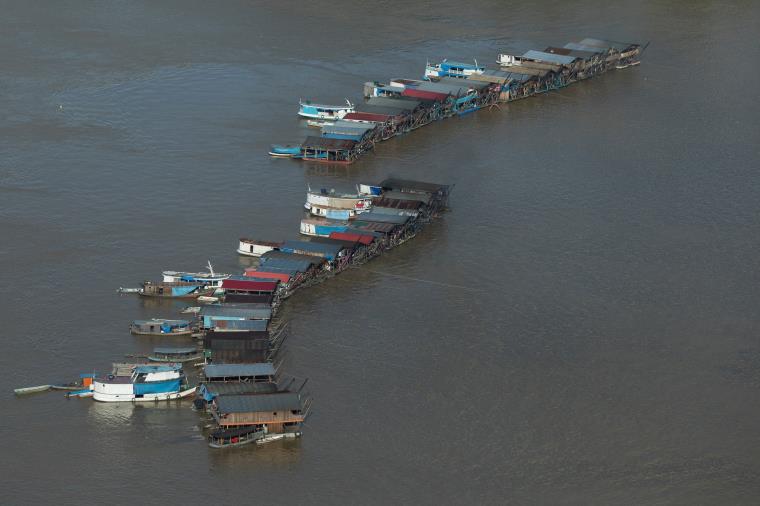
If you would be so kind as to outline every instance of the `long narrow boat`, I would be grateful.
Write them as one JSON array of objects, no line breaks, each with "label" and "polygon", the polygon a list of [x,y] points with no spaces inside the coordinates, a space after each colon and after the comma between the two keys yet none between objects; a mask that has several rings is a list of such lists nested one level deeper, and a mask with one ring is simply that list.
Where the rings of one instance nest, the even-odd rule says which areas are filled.
[{"label": "long narrow boat", "polygon": [[195,347],[156,347],[152,354],[148,356],[148,360],[155,362],[165,362],[180,363],[187,362],[199,359],[202,357],[202,352]]},{"label": "long narrow boat", "polygon": [[298,157],[301,153],[301,146],[280,145],[274,144],[270,146],[268,154],[273,157],[282,158],[289,158]]},{"label": "long narrow boat", "polygon": [[228,429],[220,429],[213,432],[208,437],[209,447],[217,449],[243,446],[260,440],[268,434],[265,426],[257,425]]},{"label": "long narrow boat", "polygon": [[42,392],[47,391],[51,389],[52,385],[41,385],[37,386],[29,387],[14,389],[14,395],[24,395]]}]

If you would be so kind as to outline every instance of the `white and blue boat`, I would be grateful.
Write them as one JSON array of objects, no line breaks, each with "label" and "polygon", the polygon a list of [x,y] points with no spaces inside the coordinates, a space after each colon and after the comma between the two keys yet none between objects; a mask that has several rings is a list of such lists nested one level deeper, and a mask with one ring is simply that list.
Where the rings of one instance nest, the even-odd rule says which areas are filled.
[{"label": "white and blue boat", "polygon": [[316,104],[309,101],[303,101],[299,100],[299,107],[298,115],[305,118],[331,121],[334,120],[342,119],[346,114],[355,112],[354,105],[346,98],[346,105],[334,105]]},{"label": "white and blue boat", "polygon": [[98,377],[93,380],[93,400],[104,402],[134,402],[168,400],[183,398],[193,394],[197,388],[188,386],[181,364],[167,364],[165,365],[135,365],[130,376],[122,376],[112,374],[102,378]]},{"label": "white and blue boat", "polygon": [[180,282],[189,283],[198,283],[202,285],[219,288],[223,281],[231,276],[230,274],[215,273],[212,265],[209,259],[207,263],[208,272],[164,271],[162,272],[163,278],[163,282],[168,283]]},{"label": "white and blue boat", "polygon": [[301,146],[281,145],[271,145],[270,150],[268,154],[273,157],[288,158],[292,158],[301,156]]},{"label": "white and blue boat", "polygon": [[484,67],[478,65],[476,61],[472,64],[457,62],[449,62],[446,58],[440,63],[436,64],[426,63],[424,78],[426,80],[435,80],[443,77],[466,78],[474,74],[481,74],[485,71]]}]

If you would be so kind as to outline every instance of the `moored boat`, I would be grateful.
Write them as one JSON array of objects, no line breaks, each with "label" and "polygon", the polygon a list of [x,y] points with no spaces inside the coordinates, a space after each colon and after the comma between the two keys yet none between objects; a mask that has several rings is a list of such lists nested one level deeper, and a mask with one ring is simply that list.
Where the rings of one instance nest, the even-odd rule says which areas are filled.
[{"label": "moored boat", "polygon": [[464,79],[473,74],[482,74],[486,69],[478,65],[476,60],[474,64],[455,62],[449,62],[446,58],[440,63],[436,64],[426,63],[424,78],[427,80],[432,79],[438,79],[444,77],[451,77]]},{"label": "moored boat", "polygon": [[181,365],[177,364],[169,364],[165,365],[135,365],[130,376],[111,375],[95,378],[93,382],[93,400],[104,402],[134,402],[168,400],[178,399],[192,395],[195,391],[196,387],[189,387]]},{"label": "moored boat", "polygon": [[318,192],[309,190],[307,193],[307,199],[303,207],[310,211],[312,206],[342,210],[352,210],[356,213],[360,213],[369,210],[372,205],[372,197],[362,194],[337,193],[323,189]]},{"label": "moored boat", "polygon": [[219,429],[211,433],[208,438],[208,442],[209,447],[217,449],[243,446],[260,440],[267,435],[267,431],[266,426],[257,425],[227,429]]},{"label": "moored boat", "polygon": [[264,241],[246,238],[239,238],[239,245],[237,252],[241,255],[259,257],[266,252],[277,249],[281,246],[282,242]]},{"label": "moored boat", "polygon": [[25,395],[30,394],[47,391],[51,389],[53,385],[38,385],[40,386],[27,387],[14,389],[14,395]]},{"label": "moored boat", "polygon": [[321,120],[334,120],[341,119],[347,114],[355,111],[354,105],[348,100],[346,100],[346,105],[334,105],[316,104],[309,101],[303,101],[299,100],[299,108],[298,115],[302,117]]},{"label": "moored boat", "polygon": [[275,145],[271,145],[268,154],[273,157],[285,158],[289,158],[298,157],[301,153],[301,146],[279,145],[273,144]]},{"label": "moored boat", "polygon": [[195,347],[158,347],[154,349],[152,354],[148,356],[148,360],[155,362],[166,362],[179,363],[192,361],[202,358],[202,352]]},{"label": "moored boat", "polygon": [[193,331],[188,320],[152,319],[148,320],[135,320],[130,326],[130,333],[137,335],[141,335],[162,336],[166,335],[177,336],[190,335]]},{"label": "moored boat", "polygon": [[223,281],[231,276],[231,274],[215,273],[212,264],[208,260],[207,265],[208,272],[167,271],[162,272],[164,283],[178,283],[182,282],[189,283],[198,283],[205,286],[220,287]]},{"label": "moored boat", "polygon": [[195,282],[155,282],[145,281],[138,294],[144,297],[169,298],[174,298],[181,299],[185,298],[192,299],[202,296],[211,296],[216,291],[216,287],[206,285]]}]

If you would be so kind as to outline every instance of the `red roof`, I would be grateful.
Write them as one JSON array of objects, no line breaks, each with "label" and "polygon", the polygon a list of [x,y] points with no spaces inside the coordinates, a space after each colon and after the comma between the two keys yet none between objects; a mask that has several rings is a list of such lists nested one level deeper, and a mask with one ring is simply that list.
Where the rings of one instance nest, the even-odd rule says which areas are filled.
[{"label": "red roof", "polygon": [[255,281],[239,280],[225,279],[222,284],[222,288],[225,289],[256,292],[272,292],[277,288],[278,281]]},{"label": "red roof", "polygon": [[280,273],[261,271],[253,269],[245,269],[245,276],[250,277],[269,279],[274,279],[278,280],[282,282],[288,282],[290,279],[290,275],[284,273]]},{"label": "red roof", "polygon": [[371,121],[376,122],[384,122],[389,120],[392,116],[382,114],[370,113],[355,112],[353,113],[349,113],[344,116],[343,120]]},{"label": "red roof", "polygon": [[402,96],[406,96],[411,97],[424,99],[440,101],[444,101],[448,96],[447,94],[411,88],[406,88],[401,92]]},{"label": "red roof", "polygon": [[346,232],[332,232],[329,234],[329,238],[339,240],[347,241],[368,245],[372,243],[374,239],[374,236],[354,233]]}]

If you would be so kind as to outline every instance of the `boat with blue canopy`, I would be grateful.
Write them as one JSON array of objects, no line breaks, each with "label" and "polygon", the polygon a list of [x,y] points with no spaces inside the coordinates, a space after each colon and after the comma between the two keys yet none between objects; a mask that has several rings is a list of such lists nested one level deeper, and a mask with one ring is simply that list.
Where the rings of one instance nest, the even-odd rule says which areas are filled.
[{"label": "boat with blue canopy", "polygon": [[346,105],[329,105],[313,103],[309,100],[305,101],[299,100],[299,108],[298,115],[305,118],[324,120],[334,120],[341,119],[347,114],[355,111],[354,105],[346,98]]},{"label": "boat with blue canopy", "polygon": [[196,387],[189,387],[181,365],[177,364],[168,364],[164,365],[135,365],[130,376],[123,376],[111,374],[105,377],[96,377],[93,381],[93,400],[104,402],[135,402],[179,399],[191,395],[195,392]]}]

